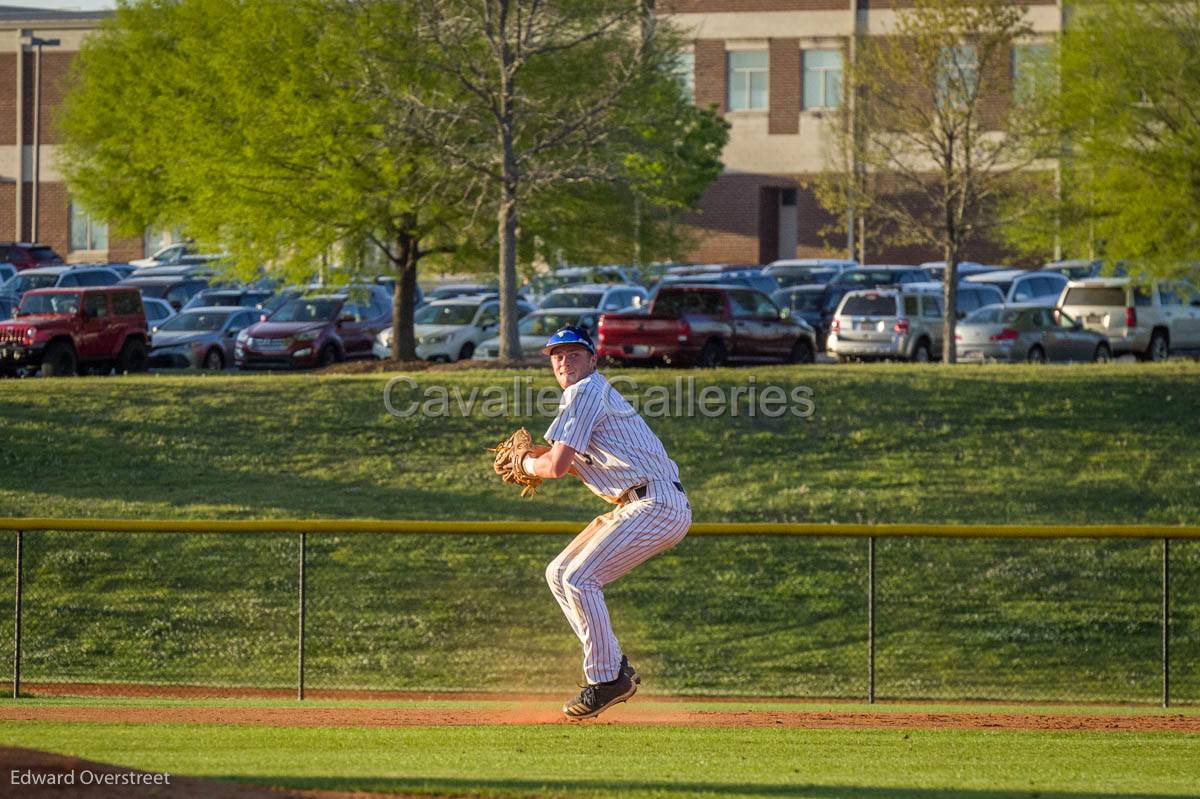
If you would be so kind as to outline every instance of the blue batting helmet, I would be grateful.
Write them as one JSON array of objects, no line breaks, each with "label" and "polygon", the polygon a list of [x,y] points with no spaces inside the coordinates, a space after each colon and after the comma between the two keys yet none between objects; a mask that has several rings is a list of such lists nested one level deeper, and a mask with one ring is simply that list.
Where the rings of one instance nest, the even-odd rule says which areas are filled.
[{"label": "blue batting helmet", "polygon": [[584,328],[574,325],[567,325],[555,332],[547,341],[542,350],[542,354],[549,355],[554,347],[569,344],[578,344],[584,346],[594,355],[595,347],[589,334]]}]

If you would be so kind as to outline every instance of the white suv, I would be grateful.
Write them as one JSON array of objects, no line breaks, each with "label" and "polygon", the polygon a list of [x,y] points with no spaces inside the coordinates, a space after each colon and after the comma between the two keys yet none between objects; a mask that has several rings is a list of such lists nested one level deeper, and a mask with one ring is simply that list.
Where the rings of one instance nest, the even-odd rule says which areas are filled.
[{"label": "white suv", "polygon": [[941,284],[910,284],[901,286],[851,291],[844,296],[834,316],[826,344],[826,351],[840,360],[898,358],[926,363],[940,353],[943,339],[943,302]]},{"label": "white suv", "polygon": [[1030,303],[1052,305],[1068,282],[1068,278],[1059,272],[1015,269],[984,272],[967,276],[964,281],[995,286],[1004,294],[1005,304]]},{"label": "white suv", "polygon": [[[495,335],[499,325],[500,305],[495,294],[465,296],[431,302],[418,309],[414,316],[414,333],[416,337],[416,354],[420,359],[450,362],[472,358],[478,345],[484,340]],[[376,358],[389,359],[392,355],[392,329],[390,326],[377,334],[372,350]],[[523,317],[534,309],[526,303],[518,300],[518,318]]]},{"label": "white suv", "polygon": [[645,301],[648,295],[645,289],[639,286],[623,284],[579,284],[560,288],[548,293],[539,304],[539,308],[544,309],[577,308],[582,309],[597,309],[603,312],[619,312],[626,308],[633,306],[640,307]]},{"label": "white suv", "polygon": [[1113,355],[1132,353],[1144,360],[1163,361],[1172,353],[1182,351],[1200,352],[1200,293],[1186,281],[1138,282],[1126,278],[1093,278],[1068,282],[1056,306],[1081,322],[1085,328],[1107,336]]}]

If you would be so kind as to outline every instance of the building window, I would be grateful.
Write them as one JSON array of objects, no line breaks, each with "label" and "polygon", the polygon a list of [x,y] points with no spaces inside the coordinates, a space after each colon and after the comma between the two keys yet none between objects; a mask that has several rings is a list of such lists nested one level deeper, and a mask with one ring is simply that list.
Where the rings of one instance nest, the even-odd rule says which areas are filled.
[{"label": "building window", "polygon": [[834,108],[840,106],[843,80],[843,51],[834,49],[818,50],[803,51],[803,109]]},{"label": "building window", "polygon": [[1052,65],[1052,50],[1049,44],[1023,44],[1013,46],[1012,57],[1012,72],[1014,99],[1018,102],[1027,101],[1033,98],[1052,76],[1050,72]]},{"label": "building window", "polygon": [[976,48],[971,43],[944,49],[941,56],[941,67],[938,74],[937,99],[939,106],[946,104],[963,107],[973,104],[978,88],[978,62]]},{"label": "building window", "polygon": [[672,64],[671,72],[682,88],[685,98],[689,101],[694,101],[695,77],[695,57],[693,52],[685,52],[677,55]]},{"label": "building window", "polygon": [[70,239],[68,248],[72,251],[100,251],[108,249],[108,227],[107,223],[97,221],[75,203],[71,202],[68,209],[69,213]]},{"label": "building window", "polygon": [[768,109],[768,51],[758,51],[728,52],[728,107],[730,111]]}]

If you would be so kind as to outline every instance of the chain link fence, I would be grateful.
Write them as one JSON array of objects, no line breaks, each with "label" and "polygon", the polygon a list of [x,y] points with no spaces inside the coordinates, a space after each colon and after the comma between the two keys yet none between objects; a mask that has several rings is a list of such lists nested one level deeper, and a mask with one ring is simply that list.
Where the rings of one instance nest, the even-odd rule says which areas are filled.
[{"label": "chain link fence", "polygon": [[[605,589],[617,633],[651,693],[810,697],[900,700],[984,700],[1159,703],[1164,698],[1163,540],[694,535]],[[187,686],[195,696],[237,689],[296,693],[301,676],[308,693],[340,690],[558,692],[580,680],[578,644],[545,586],[543,569],[568,539],[552,535],[305,534],[301,601],[301,535],[293,533],[114,533],[45,531],[21,533],[20,678],[23,693],[107,691],[153,695],[168,686]],[[1169,688],[1171,704],[1200,703],[1200,540],[1175,540],[1170,543]],[[0,533],[0,592],[16,597],[17,533]],[[9,685],[16,675],[15,635],[4,635],[0,654]]]}]

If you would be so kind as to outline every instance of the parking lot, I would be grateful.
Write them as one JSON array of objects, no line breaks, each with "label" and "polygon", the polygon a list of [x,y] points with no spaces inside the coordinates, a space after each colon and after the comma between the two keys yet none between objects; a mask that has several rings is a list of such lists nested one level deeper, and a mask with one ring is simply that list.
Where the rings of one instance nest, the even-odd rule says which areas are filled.
[{"label": "parking lot", "polygon": [[[816,364],[881,361],[940,362],[943,352],[945,269],[935,263],[913,266],[861,266],[845,260],[803,259],[758,266],[710,264],[560,268],[524,282],[517,294],[519,359],[536,360],[547,337],[562,326],[575,325],[589,333],[604,365],[691,367],[777,363]],[[354,360],[401,366],[393,360],[392,320],[395,284],[389,276],[355,276],[353,281],[282,284],[265,273],[255,281],[232,281],[221,270],[221,256],[176,248],[136,264],[48,264],[15,270],[0,288],[0,374],[11,376],[168,372],[180,370],[262,372],[327,368]],[[1159,281],[1103,273],[1102,263],[1062,262],[1031,270],[964,264],[956,291],[956,349],[959,362],[1060,362],[1159,361],[1200,355],[1200,292],[1187,280]],[[420,284],[414,302],[414,336],[418,360],[467,366],[500,359],[500,299],[495,282],[444,277]]]}]

